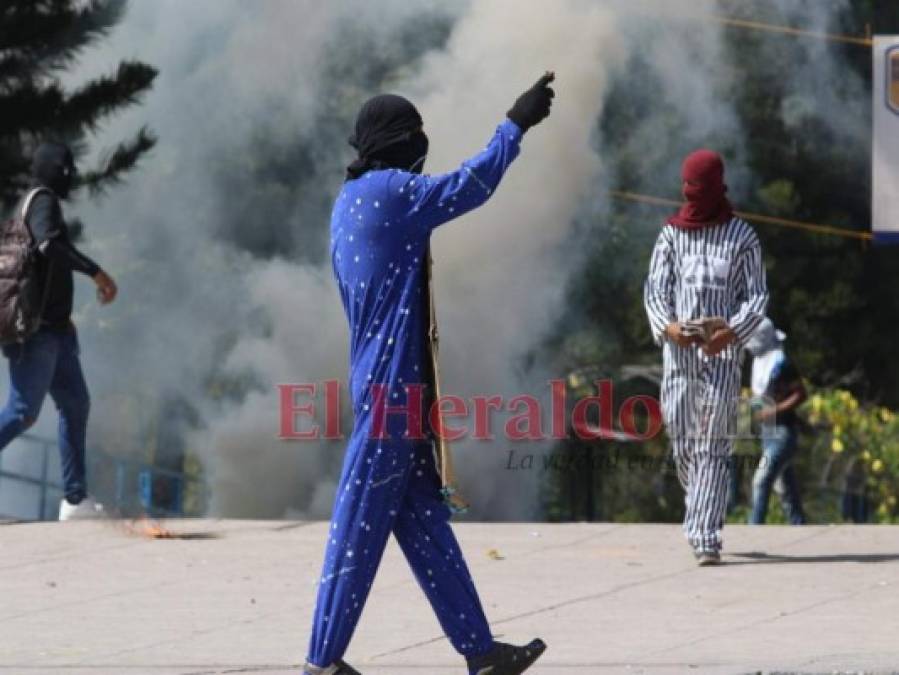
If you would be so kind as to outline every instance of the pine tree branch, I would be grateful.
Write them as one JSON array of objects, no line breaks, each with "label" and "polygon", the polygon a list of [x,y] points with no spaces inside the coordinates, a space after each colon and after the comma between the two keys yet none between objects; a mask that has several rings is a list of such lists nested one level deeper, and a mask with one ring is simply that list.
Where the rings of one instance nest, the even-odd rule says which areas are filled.
[{"label": "pine tree branch", "polygon": [[[0,201],[6,208],[15,203],[29,183],[31,154],[39,142],[52,139],[67,142],[77,157],[86,151],[87,134],[94,131],[107,116],[138,101],[152,85],[158,72],[153,67],[134,61],[122,62],[114,73],[91,81],[69,93],[59,81],[59,71],[68,67],[81,50],[106,34],[120,21],[128,0],[0,0],[0,109],[3,118],[0,127]],[[97,169],[86,173],[79,184],[96,193],[121,180],[155,144],[156,137],[144,127],[134,138],[115,147]]]},{"label": "pine tree branch", "polygon": [[121,183],[125,174],[136,166],[140,158],[152,149],[157,141],[157,137],[146,127],[142,127],[132,140],[120,144],[101,161],[102,166],[94,170],[83,173],[79,178],[78,187],[87,187],[92,196],[103,194],[109,186]]},{"label": "pine tree branch", "polygon": [[0,204],[5,210],[12,207],[28,184],[30,160],[24,156],[21,146],[17,141],[11,142],[0,141],[0,192]]},{"label": "pine tree branch", "polygon": [[0,109],[4,110],[4,123],[0,130],[0,136],[28,131],[34,133],[39,130],[45,135],[53,135],[69,139],[79,137],[85,130],[94,131],[102,119],[119,109],[136,103],[142,94],[151,88],[158,71],[151,66],[138,62],[122,62],[114,75],[101,77],[90,82],[68,96],[56,81],[40,87],[31,82],[24,83],[17,89],[7,92],[0,92]]},{"label": "pine tree branch", "polygon": [[120,20],[127,6],[127,0],[91,0],[85,3],[72,0],[4,0],[0,13],[0,82],[38,75],[45,76],[70,64],[80,51],[108,33]]},{"label": "pine tree branch", "polygon": [[137,103],[141,95],[151,88],[158,72],[155,68],[144,63],[133,61],[126,61],[119,64],[117,71],[114,75],[101,77],[90,82],[67,97],[59,112],[60,121],[64,120],[66,125],[94,130],[101,119],[119,109]]},{"label": "pine tree branch", "polygon": [[32,82],[26,82],[18,87],[9,91],[0,93],[0,107],[4,112],[4,123],[0,129],[0,137],[17,135],[23,132],[35,132],[48,129],[55,130],[60,111],[65,101],[65,95],[60,85],[55,82],[45,86],[39,87]]}]

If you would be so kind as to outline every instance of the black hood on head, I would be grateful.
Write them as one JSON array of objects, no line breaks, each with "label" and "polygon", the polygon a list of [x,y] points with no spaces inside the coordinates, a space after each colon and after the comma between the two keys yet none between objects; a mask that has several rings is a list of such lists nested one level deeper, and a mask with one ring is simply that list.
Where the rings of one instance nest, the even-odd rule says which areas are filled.
[{"label": "black hood on head", "polygon": [[415,106],[408,100],[398,95],[384,94],[369,99],[362,107],[357,117],[354,134],[349,142],[358,152],[358,157],[347,169],[347,179],[357,178],[372,169],[395,168],[420,172],[428,147],[427,136],[421,131],[423,121]]},{"label": "black hood on head", "polygon": [[33,156],[32,165],[32,176],[35,184],[50,188],[61,198],[66,198],[69,194],[74,183],[76,172],[73,154],[66,144],[54,142],[45,142],[38,147]]}]

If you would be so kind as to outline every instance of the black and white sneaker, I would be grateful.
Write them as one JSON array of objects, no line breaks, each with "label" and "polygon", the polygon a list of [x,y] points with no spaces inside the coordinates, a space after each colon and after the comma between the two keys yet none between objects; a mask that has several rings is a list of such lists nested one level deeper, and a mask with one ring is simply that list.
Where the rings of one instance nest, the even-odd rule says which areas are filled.
[{"label": "black and white sneaker", "polygon": [[493,651],[481,656],[467,659],[470,675],[518,675],[528,669],[543,653],[546,649],[546,644],[540,639],[535,639],[526,646],[518,646],[501,643],[496,643]]},{"label": "black and white sneaker", "polygon": [[330,666],[326,667],[320,667],[311,665],[307,663],[304,667],[303,671],[303,675],[361,675],[361,673],[350,666],[342,660],[339,660]]}]

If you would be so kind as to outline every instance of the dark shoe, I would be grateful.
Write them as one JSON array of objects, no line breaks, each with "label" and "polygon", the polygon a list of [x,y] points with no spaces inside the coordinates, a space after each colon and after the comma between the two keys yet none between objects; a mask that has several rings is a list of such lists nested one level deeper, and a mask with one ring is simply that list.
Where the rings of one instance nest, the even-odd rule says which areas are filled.
[{"label": "dark shoe", "polygon": [[696,553],[697,562],[700,567],[705,566],[712,566],[721,564],[721,557],[719,551],[701,551]]},{"label": "dark shoe", "polygon": [[342,660],[339,660],[330,666],[324,668],[307,664],[304,666],[303,675],[361,675],[361,673],[350,666]]},{"label": "dark shoe", "polygon": [[528,669],[543,653],[546,649],[546,644],[540,639],[536,639],[525,646],[517,646],[496,642],[493,651],[481,656],[467,659],[469,670],[473,675],[518,675]]}]

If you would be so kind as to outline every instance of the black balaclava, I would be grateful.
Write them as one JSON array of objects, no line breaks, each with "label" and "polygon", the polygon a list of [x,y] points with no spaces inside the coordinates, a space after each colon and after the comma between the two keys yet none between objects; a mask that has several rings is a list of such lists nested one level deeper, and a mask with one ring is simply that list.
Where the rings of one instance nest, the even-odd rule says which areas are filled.
[{"label": "black balaclava", "polygon": [[386,94],[373,97],[362,106],[356,120],[355,131],[349,142],[358,152],[358,157],[347,168],[347,179],[357,178],[370,170],[397,168],[421,174],[428,149],[428,138],[422,130],[423,121],[415,106],[405,98],[397,95]]},{"label": "black balaclava", "polygon": [[50,188],[58,197],[65,199],[69,194],[73,186],[76,174],[76,169],[72,152],[65,144],[54,142],[44,142],[38,147],[33,156],[32,165],[32,173],[34,184]]}]

